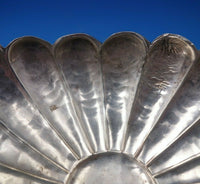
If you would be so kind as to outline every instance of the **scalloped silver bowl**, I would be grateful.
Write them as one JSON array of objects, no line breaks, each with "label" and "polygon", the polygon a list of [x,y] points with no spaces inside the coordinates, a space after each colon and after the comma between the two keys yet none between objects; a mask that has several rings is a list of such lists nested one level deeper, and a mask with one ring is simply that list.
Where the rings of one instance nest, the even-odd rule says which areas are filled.
[{"label": "scalloped silver bowl", "polygon": [[151,44],[140,35],[132,32],[121,32],[111,36],[102,44],[90,36],[83,34],[75,34],[62,37],[56,41],[54,45],[34,37],[24,37],[16,39],[6,48],[0,48],[0,184],[36,184],[43,183],[66,184],[130,184],[134,183],[141,184],[189,184],[200,183],[200,62],[198,52],[192,43],[181,36],[170,34],[165,34],[159,37]]}]

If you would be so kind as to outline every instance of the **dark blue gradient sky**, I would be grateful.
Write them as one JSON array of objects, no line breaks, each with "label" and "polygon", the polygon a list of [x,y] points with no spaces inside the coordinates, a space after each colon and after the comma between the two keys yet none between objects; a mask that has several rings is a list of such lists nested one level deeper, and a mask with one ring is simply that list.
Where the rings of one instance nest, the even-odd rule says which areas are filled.
[{"label": "dark blue gradient sky", "polygon": [[91,35],[102,42],[113,33],[123,31],[132,31],[140,34],[150,41],[152,41],[158,36],[164,33],[173,33],[182,35],[194,43],[199,50],[200,48],[200,0],[162,0],[148,1],[140,0],[136,1],[132,0],[117,1],[97,1],[93,0],[77,1],[78,0],[69,1],[59,0],[55,1],[47,0],[34,1],[24,0],[11,0],[3,1],[0,1],[0,44],[5,47],[10,42],[14,39],[26,35],[32,35],[46,40],[52,43],[61,36],[74,33],[86,33]]}]

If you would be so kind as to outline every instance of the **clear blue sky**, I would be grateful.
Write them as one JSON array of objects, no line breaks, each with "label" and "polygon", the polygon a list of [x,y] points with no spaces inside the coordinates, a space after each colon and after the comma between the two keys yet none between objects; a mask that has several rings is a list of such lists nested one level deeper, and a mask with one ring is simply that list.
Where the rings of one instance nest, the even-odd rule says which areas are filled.
[{"label": "clear blue sky", "polygon": [[172,33],[179,34],[187,38],[195,44],[198,49],[200,49],[200,0],[151,0],[147,1],[141,0],[107,1],[102,0],[96,1],[95,0],[91,1],[87,0],[81,1],[74,0],[70,1],[66,0],[59,0],[55,1],[47,0],[0,0],[0,44],[5,47],[14,39],[26,35],[32,35],[46,40],[52,43],[61,36],[74,33],[86,33],[91,35],[102,42],[112,34],[116,32],[125,31],[132,31],[140,34],[150,41],[152,41],[158,36],[164,33]]}]

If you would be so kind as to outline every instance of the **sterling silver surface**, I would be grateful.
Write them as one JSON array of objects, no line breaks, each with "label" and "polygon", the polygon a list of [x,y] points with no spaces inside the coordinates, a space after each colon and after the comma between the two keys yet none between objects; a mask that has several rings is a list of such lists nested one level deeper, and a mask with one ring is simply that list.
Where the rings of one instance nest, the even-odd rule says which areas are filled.
[{"label": "sterling silver surface", "polygon": [[102,44],[89,35],[83,34],[77,34],[61,37],[52,45],[45,41],[34,37],[24,37],[16,39],[5,48],[0,47],[0,184],[134,184],[195,184],[200,183],[200,60],[199,53],[192,43],[179,35],[169,34],[164,34],[151,43],[139,34],[131,32],[121,32],[111,36]]}]

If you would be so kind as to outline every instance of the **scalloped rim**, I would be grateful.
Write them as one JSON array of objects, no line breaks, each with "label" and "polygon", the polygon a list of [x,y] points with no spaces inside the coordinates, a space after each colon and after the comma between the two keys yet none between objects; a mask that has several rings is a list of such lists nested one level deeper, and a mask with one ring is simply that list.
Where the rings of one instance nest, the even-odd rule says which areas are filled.
[{"label": "scalloped rim", "polygon": [[50,44],[49,42],[37,37],[31,36],[25,36],[17,38],[10,42],[5,48],[0,45],[0,51],[5,53],[6,57],[10,60],[10,51],[18,42],[26,40],[33,40],[39,42],[47,47],[54,56],[55,54],[55,50],[63,41],[70,40],[78,38],[85,39],[87,40],[99,51],[103,48],[106,43],[113,39],[117,37],[125,36],[129,37],[129,36],[138,38],[142,41],[146,49],[146,52],[149,52],[155,44],[159,41],[164,38],[174,38],[178,39],[183,42],[187,45],[192,49],[194,58],[198,58],[200,57],[200,53],[192,42],[186,38],[180,35],[171,33],[166,33],[159,36],[152,42],[149,42],[146,38],[139,34],[135,32],[127,31],[122,31],[124,32],[119,32],[115,33],[110,36],[102,43],[93,37],[87,34],[83,33],[77,33],[73,34],[65,35],[57,39],[54,43],[55,44]]},{"label": "scalloped rim", "polygon": [[179,38],[184,41],[192,47],[197,50],[195,46],[191,41],[184,37],[178,34],[169,33],[165,33],[161,35],[156,38],[151,42],[146,39],[146,38],[139,34],[135,32],[129,31],[124,31],[120,32],[114,33],[111,35],[102,43],[93,37],[88,34],[84,33],[78,33],[66,35],[62,36],[55,41],[54,44],[50,44],[49,42],[42,39],[38,37],[32,36],[25,36],[17,38],[10,42],[9,43],[6,47],[3,47],[0,45],[1,50],[2,48],[7,48],[16,41],[26,38],[31,38],[35,39],[48,43],[48,45],[53,45],[51,46],[55,47],[55,45],[63,39],[70,38],[70,37],[73,38],[82,38],[80,37],[87,39],[96,44],[102,45],[109,40],[115,37],[123,35],[130,35],[132,34],[138,37],[146,42],[146,44],[151,46],[154,43],[159,39],[167,36]]}]

